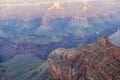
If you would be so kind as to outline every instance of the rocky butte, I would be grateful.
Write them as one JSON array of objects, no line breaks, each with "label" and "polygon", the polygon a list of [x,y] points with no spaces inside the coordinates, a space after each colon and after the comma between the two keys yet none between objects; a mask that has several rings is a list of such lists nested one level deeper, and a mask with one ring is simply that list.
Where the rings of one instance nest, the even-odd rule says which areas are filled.
[{"label": "rocky butte", "polygon": [[82,44],[75,48],[70,49],[66,49],[62,48],[54,50],[49,56],[48,61],[50,65],[50,80],[120,80],[120,48],[117,47],[110,43],[108,37],[104,36],[100,38],[96,43],[87,45],[88,44]]}]

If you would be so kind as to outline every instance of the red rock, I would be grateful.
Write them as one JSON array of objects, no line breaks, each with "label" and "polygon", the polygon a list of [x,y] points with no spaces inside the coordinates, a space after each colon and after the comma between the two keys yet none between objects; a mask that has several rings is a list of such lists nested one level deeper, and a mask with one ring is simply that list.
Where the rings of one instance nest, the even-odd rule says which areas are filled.
[{"label": "red rock", "polygon": [[85,45],[83,44],[75,48],[71,49],[58,49],[52,52],[49,57],[48,59],[50,66],[50,72],[51,80],[120,80],[120,48],[117,47],[110,43],[108,38],[106,36],[102,36],[97,42],[97,43],[92,44],[88,45]]}]

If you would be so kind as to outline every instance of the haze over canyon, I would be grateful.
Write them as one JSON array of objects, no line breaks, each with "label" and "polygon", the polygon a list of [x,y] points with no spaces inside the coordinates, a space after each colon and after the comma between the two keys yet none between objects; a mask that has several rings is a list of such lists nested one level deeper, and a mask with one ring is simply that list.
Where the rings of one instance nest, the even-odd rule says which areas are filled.
[{"label": "haze over canyon", "polygon": [[0,78],[3,80],[120,80],[120,73],[119,69],[120,65],[120,7],[120,1],[116,0],[56,0],[8,0],[1,0],[0,3]]}]

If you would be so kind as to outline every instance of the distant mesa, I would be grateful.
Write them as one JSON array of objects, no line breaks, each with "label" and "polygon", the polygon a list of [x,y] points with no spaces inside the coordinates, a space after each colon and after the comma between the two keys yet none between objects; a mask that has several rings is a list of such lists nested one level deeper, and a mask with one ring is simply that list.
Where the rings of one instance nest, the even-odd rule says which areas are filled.
[{"label": "distant mesa", "polygon": [[84,26],[84,28],[89,27],[89,24],[88,19],[89,18],[85,17],[74,16],[73,18],[72,16],[71,23],[77,24],[81,24],[79,25]]},{"label": "distant mesa", "polygon": [[64,9],[60,4],[59,2],[55,2],[50,8],[47,9],[50,10],[55,9],[58,10],[63,10]]},{"label": "distant mesa", "polygon": [[120,28],[119,28],[116,33],[115,33],[110,37],[120,37]]},{"label": "distant mesa", "polygon": [[116,45],[119,46],[120,46],[120,27],[116,32],[109,37],[111,42]]},{"label": "distant mesa", "polygon": [[55,19],[57,17],[62,17],[64,14],[64,7],[61,6],[59,2],[56,2],[49,8],[48,9],[43,17],[42,25],[47,25],[49,21]]}]

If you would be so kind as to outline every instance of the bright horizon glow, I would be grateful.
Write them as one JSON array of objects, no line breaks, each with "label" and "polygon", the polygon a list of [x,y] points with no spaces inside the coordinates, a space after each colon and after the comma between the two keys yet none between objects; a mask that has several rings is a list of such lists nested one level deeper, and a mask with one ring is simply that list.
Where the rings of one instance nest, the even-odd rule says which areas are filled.
[{"label": "bright horizon glow", "polygon": [[88,1],[89,0],[81,0],[82,3],[86,4]]},{"label": "bright horizon glow", "polygon": [[20,1],[12,0],[8,1],[4,0],[6,1],[2,0],[0,2],[0,6],[9,6],[7,7],[14,6],[30,6],[35,5],[46,4],[50,4],[57,3],[54,5],[58,5],[58,3],[69,3],[80,2],[80,0],[68,0],[66,1],[67,0],[60,1],[56,0],[58,1],[52,0],[54,1],[47,1],[49,0],[45,1],[39,1],[41,0],[35,1],[36,0],[28,1]]},{"label": "bright horizon glow", "polygon": [[[49,0],[44,1],[40,0],[31,0],[27,1],[23,0],[13,0],[15,1],[8,0],[10,1],[6,0],[0,0],[0,19],[2,20],[7,19],[18,18],[23,19],[21,18],[31,20],[32,17],[37,17],[43,15],[47,12],[52,10],[56,11],[55,10],[59,11],[60,9],[62,14],[62,10],[66,16],[69,16],[74,15],[81,16],[78,14],[82,13],[81,14],[85,13],[84,16],[92,15],[92,13],[98,14],[102,12],[113,12],[115,11],[111,11],[108,9],[116,10],[114,9],[118,10],[119,8],[119,2],[115,2],[114,4],[113,0],[108,0],[110,1],[106,0],[107,1],[103,0],[101,2],[101,0],[73,0],[55,0],[47,1]],[[96,5],[96,2],[100,2],[98,3],[103,4],[101,7],[96,7],[98,6],[94,5],[94,1]],[[98,12],[94,12],[94,10],[97,8]],[[91,13],[87,13],[88,10]],[[104,7],[104,8],[102,7],[103,5]],[[114,8],[112,7],[115,6]],[[25,17],[27,18],[24,18]]]},{"label": "bright horizon glow", "polygon": [[[94,0],[88,0],[90,1],[86,0],[61,0],[63,1],[59,0],[51,0],[53,1],[48,0],[44,1],[45,0],[26,0],[28,1],[22,0],[8,0],[10,1],[6,0],[0,0],[0,6],[9,6],[7,7],[14,6],[30,6],[35,5],[48,4],[52,4],[56,2],[63,3],[79,3],[80,1],[80,3],[85,5],[86,4],[91,1],[96,1]],[[114,0],[100,0],[103,1],[116,1]]]}]

